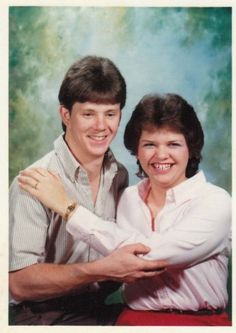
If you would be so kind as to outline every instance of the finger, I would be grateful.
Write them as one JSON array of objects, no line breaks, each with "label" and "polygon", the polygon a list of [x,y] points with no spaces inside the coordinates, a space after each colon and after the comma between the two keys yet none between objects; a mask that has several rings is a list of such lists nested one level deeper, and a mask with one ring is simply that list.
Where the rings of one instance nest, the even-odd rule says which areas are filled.
[{"label": "finger", "polygon": [[165,267],[161,268],[160,268],[153,270],[146,270],[148,271],[144,270],[145,274],[146,272],[149,276],[149,274],[158,275],[166,271],[168,269]]},{"label": "finger", "polygon": [[34,196],[37,197],[37,190],[33,187],[28,184],[20,182],[19,183],[20,188]]},{"label": "finger", "polygon": [[32,169],[26,169],[22,171],[20,171],[19,176],[21,177],[25,177],[30,178],[36,181],[40,181],[42,178],[42,176],[34,170]]},{"label": "finger", "polygon": [[50,171],[47,169],[39,167],[33,169],[35,170],[35,171],[41,175],[45,177],[51,175]]},{"label": "finger", "polygon": [[38,186],[41,183],[38,180],[31,177],[25,176],[20,175],[20,176],[17,177],[19,183],[24,185],[29,186],[35,189],[37,183]]},{"label": "finger", "polygon": [[156,276],[161,274],[165,272],[166,270],[166,268],[162,268],[162,269],[155,271],[145,272],[145,271],[141,273],[141,277],[146,278],[148,278]]},{"label": "finger", "polygon": [[20,171],[20,174],[33,177],[39,179],[37,178],[41,179],[46,176],[49,175],[49,174],[46,169],[40,168],[28,168],[22,171]]},{"label": "finger", "polygon": [[159,271],[168,266],[168,262],[163,260],[157,261],[147,261],[144,259],[139,259],[145,262],[143,264],[142,270],[147,272],[150,271]]},{"label": "finger", "polygon": [[130,252],[131,253],[135,254],[136,255],[143,254],[147,254],[151,249],[147,246],[141,243],[136,243],[138,244],[127,245],[128,249]]},{"label": "finger", "polygon": [[54,177],[59,180],[60,180],[60,177],[58,173],[52,170],[48,170],[49,173]]},{"label": "finger", "polygon": [[166,270],[166,268],[164,268],[162,269],[157,271],[149,272],[145,272],[144,274],[144,278],[147,278],[156,276],[161,274],[165,272]]}]

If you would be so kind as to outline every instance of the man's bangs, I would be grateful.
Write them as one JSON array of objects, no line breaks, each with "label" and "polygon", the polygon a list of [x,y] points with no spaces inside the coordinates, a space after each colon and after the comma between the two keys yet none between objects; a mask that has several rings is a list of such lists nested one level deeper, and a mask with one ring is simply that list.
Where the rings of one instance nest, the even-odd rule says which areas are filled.
[{"label": "man's bangs", "polygon": [[117,94],[112,94],[109,90],[109,92],[101,94],[101,92],[96,92],[90,93],[87,99],[87,101],[89,101],[93,103],[100,104],[114,104],[121,103],[119,96],[115,95]]}]

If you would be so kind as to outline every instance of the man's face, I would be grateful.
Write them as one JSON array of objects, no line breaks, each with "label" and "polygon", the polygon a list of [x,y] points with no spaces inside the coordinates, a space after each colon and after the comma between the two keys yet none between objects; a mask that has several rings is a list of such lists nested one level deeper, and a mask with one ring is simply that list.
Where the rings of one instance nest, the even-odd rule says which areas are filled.
[{"label": "man's face", "polygon": [[76,102],[72,108],[71,114],[62,106],[61,115],[64,122],[67,127],[66,134],[66,140],[72,152],[81,163],[90,161],[91,159],[103,157],[111,142],[114,138],[117,132],[121,116],[120,104],[99,104],[88,102],[82,103]]}]

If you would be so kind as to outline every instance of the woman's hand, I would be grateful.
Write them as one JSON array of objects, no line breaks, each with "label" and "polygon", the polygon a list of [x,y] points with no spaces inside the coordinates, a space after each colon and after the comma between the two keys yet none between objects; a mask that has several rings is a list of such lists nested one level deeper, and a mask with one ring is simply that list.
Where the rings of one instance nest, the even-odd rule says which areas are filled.
[{"label": "woman's hand", "polygon": [[68,206],[73,202],[68,196],[65,191],[64,187],[61,181],[59,176],[51,171],[41,168],[30,168],[23,171],[21,171],[18,177],[19,186],[39,200],[42,204],[56,212],[62,216],[64,216]]}]

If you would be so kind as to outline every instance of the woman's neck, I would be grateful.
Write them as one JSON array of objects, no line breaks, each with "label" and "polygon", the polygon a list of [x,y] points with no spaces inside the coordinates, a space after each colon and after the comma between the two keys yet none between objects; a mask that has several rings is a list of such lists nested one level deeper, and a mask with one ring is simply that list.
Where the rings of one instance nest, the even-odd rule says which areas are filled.
[{"label": "woman's neck", "polygon": [[158,203],[160,204],[164,203],[166,198],[166,194],[167,190],[162,188],[158,186],[153,185],[155,184],[150,183],[151,186],[149,187],[151,188],[150,191],[154,200]]},{"label": "woman's neck", "polygon": [[154,184],[150,183],[150,189],[146,199],[146,203],[148,206],[151,212],[153,218],[155,218],[160,212],[164,206],[165,205],[166,195],[166,190],[156,186]]}]

